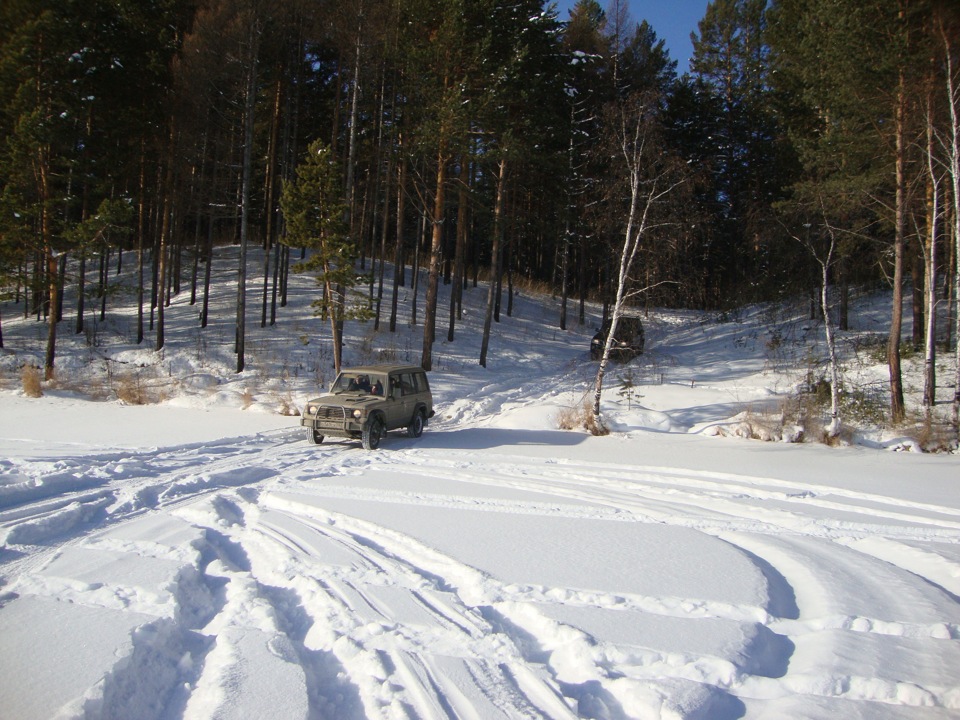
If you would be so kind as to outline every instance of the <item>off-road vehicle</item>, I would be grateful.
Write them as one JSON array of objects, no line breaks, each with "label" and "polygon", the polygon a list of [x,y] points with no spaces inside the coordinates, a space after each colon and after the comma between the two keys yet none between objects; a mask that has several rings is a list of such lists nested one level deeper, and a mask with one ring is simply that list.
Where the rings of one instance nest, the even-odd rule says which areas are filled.
[{"label": "off-road vehicle", "polygon": [[[639,317],[631,315],[622,315],[619,319],[616,333],[611,345],[610,358],[615,361],[627,362],[644,352],[644,330],[642,321]],[[590,353],[592,359],[597,360],[602,357],[604,345],[612,325],[612,319],[608,318],[597,331],[591,342]]]},{"label": "off-road vehicle", "polygon": [[340,372],[328,393],[307,402],[302,412],[301,425],[307,428],[307,440],[319,445],[326,436],[360,439],[364,448],[370,450],[378,448],[386,432],[404,427],[409,437],[419,437],[428,421],[434,414],[432,396],[425,371],[419,366],[376,365],[344,369]]}]

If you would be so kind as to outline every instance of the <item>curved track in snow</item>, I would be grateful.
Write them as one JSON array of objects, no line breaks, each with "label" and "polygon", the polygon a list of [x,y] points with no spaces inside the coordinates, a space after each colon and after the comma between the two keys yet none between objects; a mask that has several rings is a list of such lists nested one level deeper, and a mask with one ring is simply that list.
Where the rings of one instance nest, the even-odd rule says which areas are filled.
[{"label": "curved track in snow", "polygon": [[[960,712],[960,515],[954,507],[787,479],[643,463],[643,452],[602,459],[562,450],[570,434],[449,426],[416,442],[390,437],[381,452],[365,453],[348,442],[311,447],[292,430],[215,443],[54,461],[7,461],[2,470],[24,481],[7,484],[0,520],[4,537],[1,692],[14,717],[126,717],[134,711],[158,718],[271,716],[318,718],[774,718],[791,717],[950,718]],[[84,624],[94,647],[111,643],[111,653],[79,652],[54,668],[29,660],[30,627],[53,633],[58,622]],[[44,682],[60,677],[59,688],[36,701]]]}]

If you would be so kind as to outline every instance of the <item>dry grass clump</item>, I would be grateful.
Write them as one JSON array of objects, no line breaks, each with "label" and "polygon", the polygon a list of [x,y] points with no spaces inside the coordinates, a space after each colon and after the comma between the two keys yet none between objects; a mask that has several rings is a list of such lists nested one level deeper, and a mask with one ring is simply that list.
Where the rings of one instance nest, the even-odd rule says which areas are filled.
[{"label": "dry grass clump", "polygon": [[117,399],[126,404],[133,405],[143,405],[151,402],[148,392],[141,378],[139,373],[130,373],[117,376],[115,383],[115,392]]},{"label": "dry grass clump", "polygon": [[592,403],[586,398],[581,405],[561,409],[556,415],[557,428],[565,430],[584,429],[596,436],[603,436],[610,433],[600,418],[594,414]]},{"label": "dry grass clump", "polygon": [[21,381],[24,394],[28,397],[35,398],[39,398],[43,396],[42,385],[42,376],[39,368],[32,365],[24,365],[21,371]]},{"label": "dry grass clump", "polygon": [[783,439],[782,427],[776,418],[749,411],[741,414],[738,421],[727,425],[721,425],[716,428],[716,434],[726,437],[737,437],[737,438],[758,440],[766,442],[779,441]]},{"label": "dry grass clump", "polygon": [[958,447],[958,433],[951,423],[944,417],[938,417],[933,413],[924,413],[922,417],[915,419],[910,433],[924,452],[938,453],[956,451]]},{"label": "dry grass clump", "polygon": [[278,410],[279,414],[285,416],[298,416],[301,414],[301,410],[297,406],[291,395],[289,393],[282,397],[281,396]]}]

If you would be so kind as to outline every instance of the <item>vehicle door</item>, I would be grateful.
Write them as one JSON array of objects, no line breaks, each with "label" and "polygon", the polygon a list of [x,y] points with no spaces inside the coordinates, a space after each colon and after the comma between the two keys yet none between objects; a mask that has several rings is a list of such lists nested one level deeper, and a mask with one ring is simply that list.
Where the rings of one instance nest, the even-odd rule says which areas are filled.
[{"label": "vehicle door", "polygon": [[406,423],[403,417],[403,403],[402,382],[400,373],[392,372],[389,376],[387,391],[387,399],[385,413],[388,429],[394,429]]},{"label": "vehicle door", "polygon": [[[391,385],[393,389],[393,397],[395,402],[390,405],[394,415],[388,421],[392,429],[406,426],[412,417],[416,401],[415,385],[413,376],[411,372],[399,372],[391,375]],[[395,377],[396,383],[392,382]]]}]

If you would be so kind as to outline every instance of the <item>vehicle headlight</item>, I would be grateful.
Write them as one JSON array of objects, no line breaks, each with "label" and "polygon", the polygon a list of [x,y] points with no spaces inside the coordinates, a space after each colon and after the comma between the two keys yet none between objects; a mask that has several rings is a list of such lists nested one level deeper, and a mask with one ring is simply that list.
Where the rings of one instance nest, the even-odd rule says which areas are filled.
[{"label": "vehicle headlight", "polygon": [[358,420],[362,417],[363,413],[361,409],[355,409],[353,412],[353,417]]},{"label": "vehicle headlight", "polygon": [[307,405],[307,406],[306,410],[308,415],[316,415],[318,411],[318,406],[314,405]]}]

